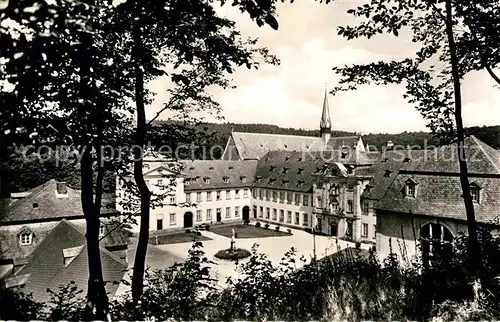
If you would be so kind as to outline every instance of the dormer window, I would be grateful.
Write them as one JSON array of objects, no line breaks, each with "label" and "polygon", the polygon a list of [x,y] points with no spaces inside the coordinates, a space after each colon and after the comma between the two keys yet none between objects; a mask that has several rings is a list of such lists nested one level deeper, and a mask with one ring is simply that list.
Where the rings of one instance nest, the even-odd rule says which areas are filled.
[{"label": "dormer window", "polygon": [[234,169],[234,167],[233,166],[229,166],[229,171],[233,171]]},{"label": "dormer window", "polygon": [[283,174],[286,174],[289,170],[289,168],[285,168],[287,167],[283,168]]},{"label": "dormer window", "polygon": [[382,157],[381,162],[387,162],[388,160],[388,158],[383,158]]},{"label": "dormer window", "polygon": [[277,168],[275,166],[270,166],[270,171],[273,171]]},{"label": "dormer window", "polygon": [[147,163],[144,163],[143,166],[144,169],[149,169],[150,167],[151,166]]},{"label": "dormer window", "polygon": [[303,158],[302,157],[298,157],[298,162],[302,162],[303,160]]},{"label": "dormer window", "polygon": [[190,184],[192,179],[190,178],[186,178],[184,181],[184,183],[186,186]]},{"label": "dormer window", "polygon": [[33,209],[38,209],[39,206],[38,203],[33,203],[32,205]]},{"label": "dormer window", "polygon": [[479,203],[480,199],[480,193],[479,189],[476,189],[471,187],[470,193],[471,193],[473,203],[474,202]]},{"label": "dormer window", "polygon": [[341,158],[346,158],[348,156],[349,152],[349,148],[347,146],[343,145],[341,148]]},{"label": "dormer window", "polygon": [[290,159],[290,157],[289,156],[285,156],[285,161],[289,161]]},{"label": "dormer window", "polygon": [[297,185],[297,187],[301,187],[304,183],[306,181],[301,180],[298,180]]},{"label": "dormer window", "polygon": [[412,179],[408,179],[405,183],[405,196],[410,197],[416,197],[416,195],[417,183]]},{"label": "dormer window", "polygon": [[247,177],[243,176],[240,177],[242,183],[246,183],[247,181]]},{"label": "dormer window", "polygon": [[225,176],[222,178],[224,183],[228,183],[229,181],[229,177]]},{"label": "dormer window", "polygon": [[297,172],[297,174],[302,174],[304,170],[303,168],[299,168]]},{"label": "dormer window", "polygon": [[209,168],[210,171],[213,171],[214,169],[213,165],[212,167],[211,165]]},{"label": "dormer window", "polygon": [[190,167],[189,169],[190,171],[194,171],[195,169],[195,167]]},{"label": "dormer window", "polygon": [[208,184],[211,182],[210,178],[209,177],[205,177],[204,180],[205,183]]},{"label": "dormer window", "polygon": [[385,177],[390,177],[393,171],[391,170],[385,170],[384,178]]},{"label": "dormer window", "polygon": [[27,246],[32,244],[33,240],[33,233],[28,231],[25,231],[19,235],[20,245],[23,246]]},{"label": "dormer window", "polygon": [[480,203],[480,191],[482,187],[477,184],[477,183],[474,182],[470,184],[470,192],[472,199],[472,201],[476,203]]},{"label": "dormer window", "polygon": [[368,185],[364,188],[364,192],[366,193],[370,193],[372,188],[372,186]]},{"label": "dormer window", "polygon": [[257,183],[261,181],[262,180],[262,176],[256,176],[255,180]]},{"label": "dormer window", "polygon": [[273,185],[276,180],[277,179],[270,178],[269,180],[269,184]]},{"label": "dormer window", "polygon": [[403,161],[404,162],[408,163],[409,162],[412,160],[408,157],[405,157]]},{"label": "dormer window", "polygon": [[289,180],[282,180],[282,185],[283,187],[287,187],[289,182]]}]

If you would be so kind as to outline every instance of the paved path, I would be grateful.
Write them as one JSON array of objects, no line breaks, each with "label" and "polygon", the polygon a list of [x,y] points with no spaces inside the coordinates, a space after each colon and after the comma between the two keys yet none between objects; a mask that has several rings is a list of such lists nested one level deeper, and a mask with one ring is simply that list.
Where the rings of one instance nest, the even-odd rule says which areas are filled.
[{"label": "paved path", "polygon": [[[148,244],[148,248],[146,258],[146,267],[148,267],[152,270],[160,269],[164,269],[171,266],[175,263],[184,261],[187,256],[177,256],[165,250],[160,249],[157,245]],[[132,270],[134,262],[137,243],[137,237],[130,237],[131,243],[128,248],[127,252],[128,262],[128,270],[123,279],[130,283],[131,279]],[[121,295],[130,290],[130,286],[128,286],[123,283],[121,283],[116,293],[117,296]]]},{"label": "paved path", "polygon": [[[292,229],[292,235],[288,236],[256,238],[236,239],[236,247],[250,250],[255,243],[259,244],[258,251],[267,255],[274,265],[278,265],[284,254],[293,247],[297,250],[297,259],[303,255],[309,262],[313,255],[313,235],[301,230]],[[239,273],[235,270],[235,266],[233,262],[216,259],[213,254],[222,249],[226,249],[230,247],[230,238],[225,237],[208,231],[202,231],[202,234],[213,239],[208,241],[203,241],[204,250],[208,258],[217,263],[216,267],[214,267],[214,277],[217,278],[219,285],[224,286],[228,276],[237,277]],[[316,236],[316,252],[318,259],[334,253],[341,249],[356,246],[353,243],[326,236]],[[173,255],[176,258],[187,258],[188,251],[193,243],[183,243],[181,244],[167,244],[155,246],[159,249]],[[303,265],[302,262],[297,260],[297,269]],[[368,249],[370,245],[362,245],[362,248]],[[270,229],[274,229],[274,225],[271,225]]]}]

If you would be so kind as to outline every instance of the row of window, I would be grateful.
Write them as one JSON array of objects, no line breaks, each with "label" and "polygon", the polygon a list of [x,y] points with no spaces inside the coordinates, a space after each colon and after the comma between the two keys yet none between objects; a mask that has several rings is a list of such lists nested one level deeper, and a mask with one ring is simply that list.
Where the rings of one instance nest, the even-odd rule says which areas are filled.
[{"label": "row of window", "polygon": [[[412,179],[408,179],[405,184],[405,196],[415,198],[417,195],[417,187],[418,183]],[[470,192],[472,199],[473,202],[478,203],[480,202],[480,187],[473,183],[470,187]]]},{"label": "row of window", "polygon": [[[205,211],[201,210],[196,210],[195,214],[195,218],[196,222],[210,221],[214,220],[212,209],[206,209]],[[225,207],[225,219],[236,218],[240,218],[241,214],[240,210],[240,206],[234,206],[234,212],[232,212],[232,207]],[[157,225],[156,230],[163,230],[163,225],[164,215],[160,214],[161,215],[157,215]],[[178,214],[172,212],[169,216],[169,225],[174,227],[177,223],[176,219]],[[215,213],[217,220],[222,219],[222,208],[216,208]]]},{"label": "row of window", "polygon": [[[279,208],[279,217],[278,214],[278,209],[266,207],[265,209],[261,206],[258,211],[258,218],[263,218],[269,220],[277,221],[281,223],[285,223],[285,219],[287,224],[291,224],[300,225],[300,218],[301,216],[299,212],[294,213],[291,211],[287,211],[285,217],[285,210]],[[309,226],[309,214],[303,212],[302,217],[303,218],[302,223],[303,226]]]},{"label": "row of window", "polygon": [[309,195],[296,192],[295,193],[288,191],[282,191],[262,189],[253,189],[253,195],[254,199],[257,199],[282,203],[293,204],[298,205],[309,206],[310,202]]},{"label": "row of window", "polygon": [[[187,178],[184,182],[185,185],[188,185],[197,180],[196,178]],[[210,184],[211,182],[211,178],[207,176],[206,175],[203,179],[205,184]],[[239,178],[242,183],[247,183],[248,181],[246,176],[240,176]],[[224,183],[229,183],[230,179],[228,176],[223,176],[222,179]]]},{"label": "row of window", "polygon": [[[211,191],[207,192],[197,192],[196,195],[196,202],[211,201],[213,200],[213,193],[214,192]],[[231,190],[226,190],[225,193],[225,200],[229,200],[232,199],[232,195]],[[218,190],[220,191],[215,191],[215,200],[222,200],[222,191]],[[235,191],[234,189],[234,199],[240,199],[241,193],[240,189],[236,189]],[[185,196],[186,202],[191,202],[193,201],[191,197],[194,193],[186,193]],[[249,196],[249,189],[242,189],[243,193],[242,197],[244,198],[248,198]]]}]

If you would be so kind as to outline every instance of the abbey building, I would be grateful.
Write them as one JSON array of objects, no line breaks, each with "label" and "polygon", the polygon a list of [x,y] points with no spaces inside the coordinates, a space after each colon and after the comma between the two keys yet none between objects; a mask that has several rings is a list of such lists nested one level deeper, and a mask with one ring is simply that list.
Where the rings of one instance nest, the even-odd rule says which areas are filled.
[{"label": "abbey building", "polygon": [[[443,250],[460,231],[466,231],[466,220],[458,174],[458,163],[455,146],[446,146],[433,150],[408,150],[369,152],[360,136],[334,137],[327,96],[325,92],[320,123],[320,137],[314,137],[255,133],[232,132],[228,140],[221,160],[181,161],[180,167],[173,166],[174,162],[158,156],[145,160],[145,178],[154,194],[165,194],[160,203],[152,209],[149,227],[151,231],[186,229],[205,223],[210,225],[241,221],[254,221],[305,230],[334,237],[375,244],[378,253],[385,256],[392,250],[403,256],[411,257],[419,254],[418,248],[430,259],[437,254],[437,249]],[[472,136],[467,141],[470,163],[470,178],[477,219],[480,224],[497,225],[497,217],[500,213],[500,153]],[[117,209],[124,212],[120,206],[128,197],[124,189],[126,182],[120,178],[117,182]]]}]

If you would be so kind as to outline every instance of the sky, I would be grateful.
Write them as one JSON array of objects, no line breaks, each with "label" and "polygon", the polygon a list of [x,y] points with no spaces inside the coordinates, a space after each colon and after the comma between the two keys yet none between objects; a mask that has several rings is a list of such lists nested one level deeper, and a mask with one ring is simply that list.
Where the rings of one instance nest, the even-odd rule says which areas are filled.
[{"label": "sky", "polygon": [[[243,67],[232,74],[233,83],[238,88],[231,90],[212,89],[213,97],[221,104],[224,122],[241,123],[264,123],[293,128],[318,129],[325,87],[330,89],[337,84],[338,77],[332,72],[332,67],[355,63],[369,63],[373,61],[400,59],[413,54],[415,48],[408,36],[379,35],[368,40],[362,39],[348,41],[337,35],[337,26],[352,23],[352,18],[345,13],[353,1],[338,0],[327,5],[310,0],[295,0],[294,4],[278,2],[277,10],[279,26],[278,32],[266,26],[259,28],[249,18],[228,4],[219,9],[219,13],[235,20],[244,37],[258,37],[260,45],[266,47],[282,61],[279,66],[264,65],[258,70],[249,70]],[[402,98],[403,86],[365,86],[357,90],[328,97],[333,129],[366,133],[397,133],[405,131],[426,131],[426,123],[415,108]],[[463,116],[465,126],[500,125],[500,113],[497,109],[497,104],[500,100],[500,88],[494,88],[494,82],[485,71],[469,74],[464,81],[462,91],[464,107]],[[166,99],[164,78],[150,83],[150,88],[158,95],[148,111],[148,116],[153,117]],[[164,113],[161,118],[167,119],[169,115]]]}]

